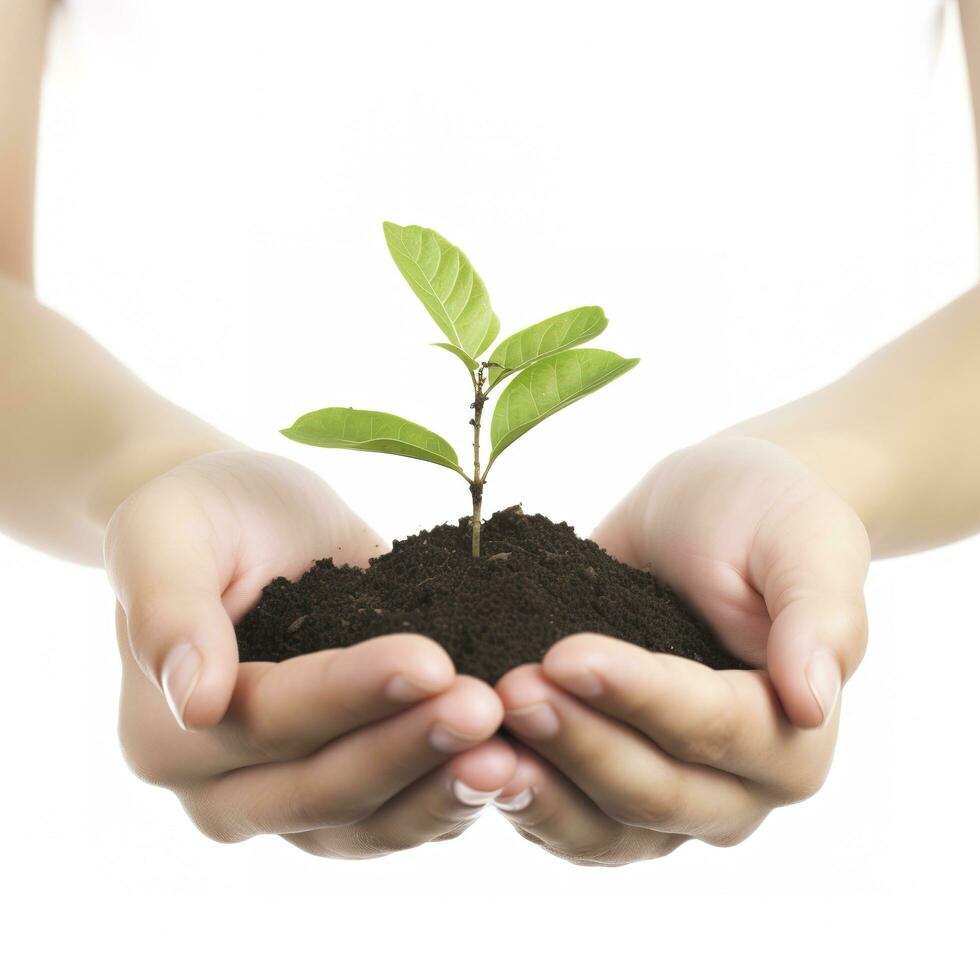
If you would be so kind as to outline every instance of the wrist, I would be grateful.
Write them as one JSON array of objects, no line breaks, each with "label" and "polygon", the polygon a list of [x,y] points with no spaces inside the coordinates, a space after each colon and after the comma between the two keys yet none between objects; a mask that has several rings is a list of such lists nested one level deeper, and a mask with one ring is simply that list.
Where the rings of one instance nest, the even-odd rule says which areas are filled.
[{"label": "wrist", "polygon": [[123,501],[144,484],[186,461],[212,452],[244,448],[240,443],[201,423],[196,430],[176,433],[162,433],[155,437],[125,440],[111,449],[95,467],[84,504],[89,518],[103,533],[114,512]]},{"label": "wrist", "polygon": [[763,416],[734,426],[715,437],[744,437],[760,439],[775,445],[791,455],[821,479],[856,512],[872,539],[886,517],[887,489],[890,483],[888,458],[877,446],[869,445],[852,432],[833,426],[818,426]]}]

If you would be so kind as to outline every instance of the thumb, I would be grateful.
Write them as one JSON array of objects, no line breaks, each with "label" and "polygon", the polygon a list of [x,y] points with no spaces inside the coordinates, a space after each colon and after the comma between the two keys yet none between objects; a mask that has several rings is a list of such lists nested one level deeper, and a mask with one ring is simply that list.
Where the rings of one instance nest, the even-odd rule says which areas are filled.
[{"label": "thumb", "polygon": [[863,590],[869,562],[868,538],[862,523],[844,502],[834,497],[830,509],[808,517],[806,531],[790,523],[769,533],[760,528],[752,570],[772,621],[766,649],[766,667],[788,719],[799,728],[817,728],[831,719],[835,713],[843,685],[859,665],[867,642],[867,619]]},{"label": "thumb", "polygon": [[220,599],[232,572],[222,567],[220,552],[211,521],[193,502],[150,485],[122,505],[113,516],[106,533],[105,554],[107,572],[125,615],[133,657],[145,674],[162,691],[178,723],[185,729],[207,728],[219,722],[227,711],[238,672],[237,644],[234,627]]}]

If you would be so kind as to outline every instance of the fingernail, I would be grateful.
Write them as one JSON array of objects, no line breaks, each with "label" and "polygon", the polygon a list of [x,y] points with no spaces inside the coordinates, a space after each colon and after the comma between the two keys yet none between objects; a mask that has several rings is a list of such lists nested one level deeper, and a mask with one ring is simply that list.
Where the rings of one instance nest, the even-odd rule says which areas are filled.
[{"label": "fingernail", "polygon": [[579,671],[558,679],[558,683],[564,689],[580,698],[591,699],[598,697],[602,692],[602,685],[599,676],[589,669],[582,669]]},{"label": "fingernail", "polygon": [[456,799],[461,803],[467,806],[484,806],[499,795],[500,790],[490,791],[479,791],[468,785],[459,779],[455,779],[452,784],[452,791]]},{"label": "fingernail", "polygon": [[400,703],[413,703],[431,696],[436,693],[435,689],[425,687],[424,685],[402,674],[396,674],[387,683],[384,690],[384,694],[389,700]]},{"label": "fingernail", "polygon": [[839,666],[833,654],[825,650],[819,650],[812,655],[806,670],[806,679],[812,694],[822,714],[824,724],[833,714],[841,689],[841,675]]},{"label": "fingernail", "polygon": [[443,723],[437,722],[432,727],[429,733],[429,744],[437,751],[447,753],[458,753],[475,745],[477,740],[471,737],[464,736]]},{"label": "fingernail", "polygon": [[506,812],[516,812],[527,808],[530,804],[533,798],[533,789],[529,787],[521,791],[513,797],[506,799],[498,799],[494,801],[494,805],[499,809]]},{"label": "fingernail", "polygon": [[558,731],[560,726],[558,717],[551,705],[542,702],[525,707],[508,711],[506,715],[507,726],[519,734],[534,739],[547,739],[553,737]]},{"label": "fingernail", "polygon": [[189,643],[182,643],[172,648],[165,657],[161,670],[161,684],[168,704],[179,725],[186,730],[184,719],[184,711],[197,683],[202,664],[202,659],[198,651]]}]

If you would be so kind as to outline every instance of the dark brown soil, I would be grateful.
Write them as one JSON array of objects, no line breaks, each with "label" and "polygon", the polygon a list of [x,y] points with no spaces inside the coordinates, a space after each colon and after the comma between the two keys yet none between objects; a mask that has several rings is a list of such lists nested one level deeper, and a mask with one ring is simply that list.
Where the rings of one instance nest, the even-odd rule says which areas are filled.
[{"label": "dark brown soil", "polygon": [[587,631],[611,635],[654,651],[675,653],[719,669],[745,666],[722,648],[702,622],[675,595],[646,572],[628,567],[611,557],[592,542],[576,536],[571,526],[513,508],[496,513],[482,528],[482,558],[471,558],[469,518],[454,526],[446,524],[396,542],[391,552],[372,560],[369,570],[336,566],[330,558],[318,561],[297,583],[277,577],[264,589],[261,599],[236,628],[241,660],[280,660],[326,648],[347,646],[375,636],[396,632],[417,632],[433,638],[448,651],[459,671],[493,683],[515,665],[540,660],[551,645],[566,635]]}]

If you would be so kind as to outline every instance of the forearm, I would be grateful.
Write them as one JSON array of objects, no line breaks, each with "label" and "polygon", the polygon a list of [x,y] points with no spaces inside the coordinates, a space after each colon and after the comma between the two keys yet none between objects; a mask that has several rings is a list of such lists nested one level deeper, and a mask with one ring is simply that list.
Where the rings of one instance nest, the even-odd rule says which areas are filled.
[{"label": "forearm", "polygon": [[33,278],[33,254],[35,167],[37,151],[36,139],[45,43],[52,0],[3,0],[0,4],[0,269],[29,284]]},{"label": "forearm", "polygon": [[187,458],[236,445],[234,441],[152,392],[112,356],[76,326],[39,303],[27,285],[0,274],[0,454],[0,530],[33,545],[72,560],[98,565],[102,560],[102,537],[106,522],[118,503],[143,482]]},{"label": "forearm", "polygon": [[802,399],[734,427],[729,433],[757,436],[782,445],[816,471],[856,509],[868,530],[876,557],[929,548],[980,531],[980,288],[975,288],[866,360],[837,382]]},{"label": "forearm", "polygon": [[[961,538],[980,530],[980,287],[976,287],[874,355],[837,382],[805,398],[734,427],[730,432],[761,437],[782,445],[823,476],[857,511],[867,527],[876,557],[919,550]],[[960,0],[959,7],[977,147],[980,151],[980,0]]]}]

